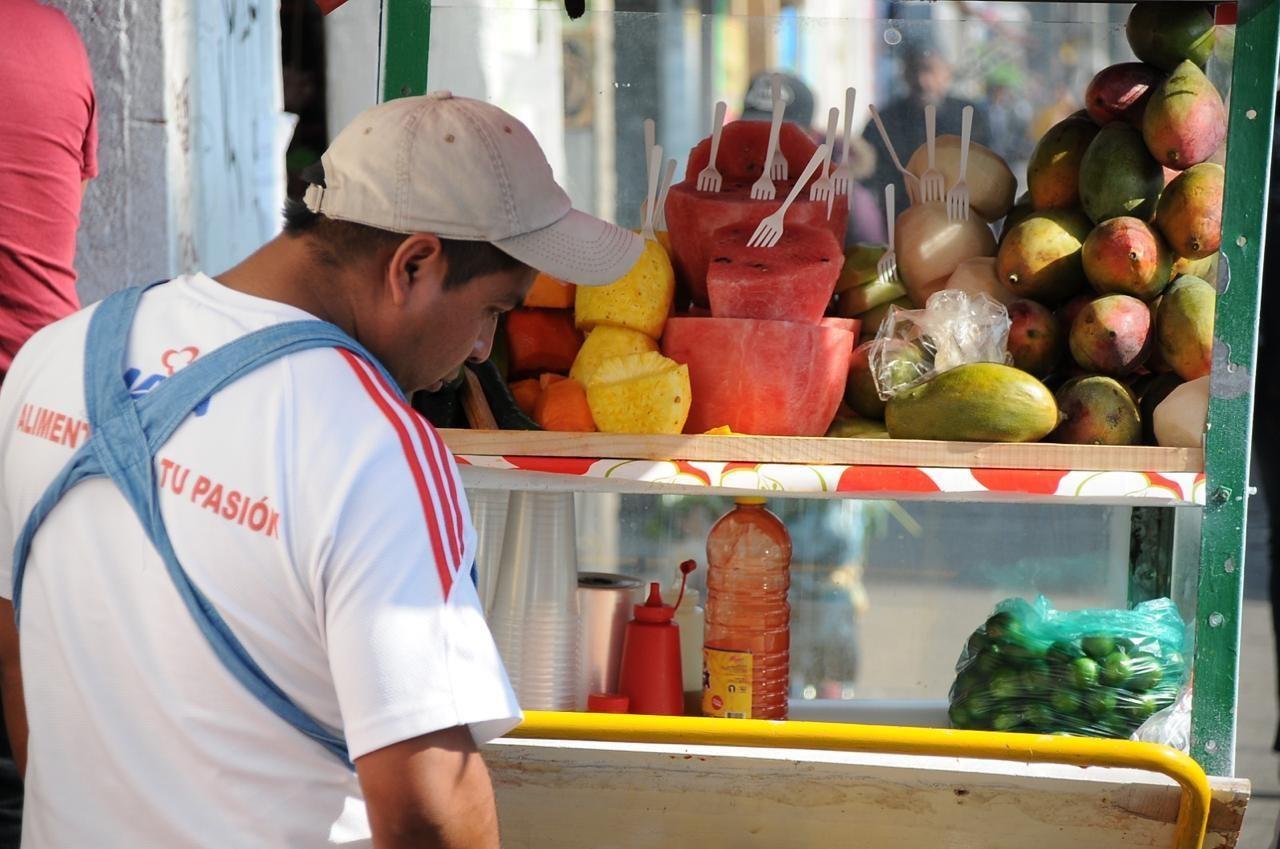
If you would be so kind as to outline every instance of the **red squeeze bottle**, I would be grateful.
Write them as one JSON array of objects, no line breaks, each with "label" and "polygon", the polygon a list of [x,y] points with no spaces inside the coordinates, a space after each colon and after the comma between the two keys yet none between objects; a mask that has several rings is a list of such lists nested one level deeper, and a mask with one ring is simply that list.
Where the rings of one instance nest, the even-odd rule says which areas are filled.
[{"label": "red squeeze bottle", "polygon": [[[680,601],[674,606],[663,604],[659,582],[651,582],[649,596],[645,604],[634,606],[634,619],[628,624],[624,640],[618,687],[619,693],[628,697],[630,702],[629,712],[633,714],[666,715],[684,715],[684,703],[679,630],[673,620]],[[688,562],[680,567],[686,578],[693,565]]]}]

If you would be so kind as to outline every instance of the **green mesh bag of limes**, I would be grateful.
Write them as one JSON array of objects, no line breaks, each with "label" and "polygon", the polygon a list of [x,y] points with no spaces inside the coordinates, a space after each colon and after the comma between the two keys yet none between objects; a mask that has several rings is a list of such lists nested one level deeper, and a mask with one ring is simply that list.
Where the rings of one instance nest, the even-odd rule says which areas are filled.
[{"label": "green mesh bag of limes", "polygon": [[956,665],[957,676],[950,692],[950,719],[955,728],[1122,738],[1128,738],[1149,716],[1175,702],[1188,673],[1183,652],[1187,629],[1172,600],[1165,598],[1142,603],[1130,610],[1106,609],[1070,611],[1056,611],[1042,595],[1033,604],[1019,598],[1002,601],[990,618],[971,635]]}]

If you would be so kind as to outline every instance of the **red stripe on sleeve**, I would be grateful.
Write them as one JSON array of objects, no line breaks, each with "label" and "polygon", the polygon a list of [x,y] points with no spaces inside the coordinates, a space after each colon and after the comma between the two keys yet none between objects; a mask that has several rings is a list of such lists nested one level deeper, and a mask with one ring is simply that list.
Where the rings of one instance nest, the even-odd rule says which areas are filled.
[{"label": "red stripe on sleeve", "polygon": [[355,355],[344,349],[337,349],[350,366],[367,393],[391,424],[399,440],[419,495],[426,525],[436,563],[436,568],[442,584],[444,596],[448,597],[453,580],[454,567],[447,559],[435,512],[433,499],[429,494],[422,466],[418,459],[407,429],[394,410],[376,387]]},{"label": "red stripe on sleeve", "polygon": [[458,501],[458,494],[452,471],[444,458],[445,446],[434,428],[427,422],[411,406],[400,400],[397,393],[387,386],[385,377],[375,369],[374,376],[388,393],[404,411],[408,418],[413,422],[423,448],[423,454],[431,465],[437,483],[443,479],[447,492],[445,500],[452,526],[449,530],[450,542],[456,557],[455,563],[462,568],[465,544],[461,510]]}]

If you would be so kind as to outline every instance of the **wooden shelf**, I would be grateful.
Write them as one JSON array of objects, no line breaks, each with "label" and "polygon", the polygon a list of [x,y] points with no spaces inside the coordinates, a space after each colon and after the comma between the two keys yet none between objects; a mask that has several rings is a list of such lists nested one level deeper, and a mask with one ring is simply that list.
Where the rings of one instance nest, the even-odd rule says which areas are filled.
[{"label": "wooden shelf", "polygon": [[1132,506],[1192,506],[1206,503],[1202,450],[1033,444],[1026,445],[846,439],[712,436],[636,436],[515,431],[443,430],[444,439],[458,459],[466,485],[477,488],[626,493],[741,494],[756,492],[802,497],[971,501],[1090,503]]},{"label": "wooden shelf", "polygon": [[1203,472],[1203,450],[1196,449],[1140,447],[1086,446],[1041,443],[1025,444],[1000,444],[872,439],[846,439],[743,436],[584,434],[528,431],[468,430],[441,430],[449,449],[460,455],[704,461],[732,463],[924,467],[937,468],[1124,471],[1141,472]]}]

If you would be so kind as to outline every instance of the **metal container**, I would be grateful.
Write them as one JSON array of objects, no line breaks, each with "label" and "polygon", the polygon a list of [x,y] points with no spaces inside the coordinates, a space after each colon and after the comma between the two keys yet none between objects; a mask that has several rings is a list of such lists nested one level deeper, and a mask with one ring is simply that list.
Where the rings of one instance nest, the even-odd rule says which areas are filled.
[{"label": "metal container", "polygon": [[578,598],[581,628],[581,653],[586,694],[616,692],[621,657],[626,626],[632,617],[634,605],[640,603],[641,580],[618,574],[585,572],[578,575]]}]

